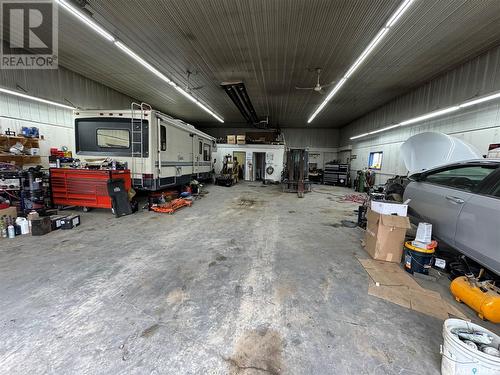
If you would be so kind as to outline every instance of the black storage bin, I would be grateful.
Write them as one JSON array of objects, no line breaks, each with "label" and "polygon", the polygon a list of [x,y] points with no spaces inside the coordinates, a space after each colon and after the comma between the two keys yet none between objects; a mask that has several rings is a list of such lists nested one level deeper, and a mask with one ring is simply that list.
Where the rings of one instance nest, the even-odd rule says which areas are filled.
[{"label": "black storage bin", "polygon": [[61,219],[61,229],[65,230],[70,229],[72,229],[77,226],[80,225],[80,216],[78,215],[71,215]]},{"label": "black storage bin", "polygon": [[30,221],[32,222],[31,223],[31,232],[33,236],[39,236],[44,235],[50,232],[51,232],[51,222],[50,217],[41,217]]}]

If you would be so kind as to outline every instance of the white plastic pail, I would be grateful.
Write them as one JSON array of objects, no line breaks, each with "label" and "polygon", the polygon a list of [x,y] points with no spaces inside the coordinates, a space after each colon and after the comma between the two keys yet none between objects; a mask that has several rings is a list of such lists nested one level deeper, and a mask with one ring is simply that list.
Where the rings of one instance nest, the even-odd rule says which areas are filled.
[{"label": "white plastic pail", "polygon": [[444,322],[443,329],[443,335],[444,343],[441,349],[442,358],[441,371],[441,375],[500,375],[500,357],[497,357],[483,353],[482,351],[473,349],[463,342],[455,335],[450,332],[454,328],[465,328],[472,329],[476,331],[486,332],[494,337],[493,341],[491,345],[498,348],[500,344],[500,337],[476,324],[458,319],[448,319]]}]

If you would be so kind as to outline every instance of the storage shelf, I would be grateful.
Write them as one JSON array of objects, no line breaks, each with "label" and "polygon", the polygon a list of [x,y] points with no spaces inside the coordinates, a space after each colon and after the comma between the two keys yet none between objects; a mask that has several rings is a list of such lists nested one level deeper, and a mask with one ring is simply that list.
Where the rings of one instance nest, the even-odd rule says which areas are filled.
[{"label": "storage shelf", "polygon": [[43,156],[37,155],[24,155],[6,154],[0,154],[0,157],[17,158],[40,158]]},{"label": "storage shelf", "polygon": [[5,162],[13,162],[17,165],[21,166],[25,164],[35,164],[41,163],[42,155],[30,155],[22,154],[18,155],[7,152],[12,146],[19,142],[26,148],[35,148],[39,149],[41,139],[37,138],[33,138],[21,136],[12,136],[3,134],[0,134],[0,161]]},{"label": "storage shelf", "polygon": [[10,136],[2,134],[0,134],[0,140],[19,140],[30,141],[34,141],[38,142],[43,140],[39,138],[30,137],[18,136]]}]

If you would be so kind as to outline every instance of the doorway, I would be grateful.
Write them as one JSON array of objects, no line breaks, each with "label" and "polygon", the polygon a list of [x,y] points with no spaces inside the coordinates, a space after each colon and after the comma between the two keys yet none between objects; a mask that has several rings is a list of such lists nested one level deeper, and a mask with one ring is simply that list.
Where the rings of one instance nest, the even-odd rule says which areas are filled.
[{"label": "doorway", "polygon": [[233,154],[233,161],[237,159],[238,165],[238,177],[240,181],[244,180],[245,178],[245,166],[246,152],[242,151],[234,151]]},{"label": "doorway", "polygon": [[266,153],[264,152],[255,152],[254,155],[254,180],[257,181],[263,181],[265,178],[266,155]]}]

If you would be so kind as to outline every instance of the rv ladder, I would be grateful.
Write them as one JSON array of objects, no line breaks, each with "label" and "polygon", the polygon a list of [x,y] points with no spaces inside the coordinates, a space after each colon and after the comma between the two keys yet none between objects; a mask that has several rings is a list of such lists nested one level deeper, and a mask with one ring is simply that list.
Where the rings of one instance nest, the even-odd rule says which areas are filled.
[{"label": "rv ladder", "polygon": [[[144,170],[144,142],[145,138],[144,133],[144,111],[152,111],[152,107],[148,104],[144,102],[140,104],[133,102],[131,104],[131,165],[130,167],[133,185],[140,188],[144,188],[143,174]],[[139,117],[135,118],[135,109],[137,109],[139,113]]]}]

